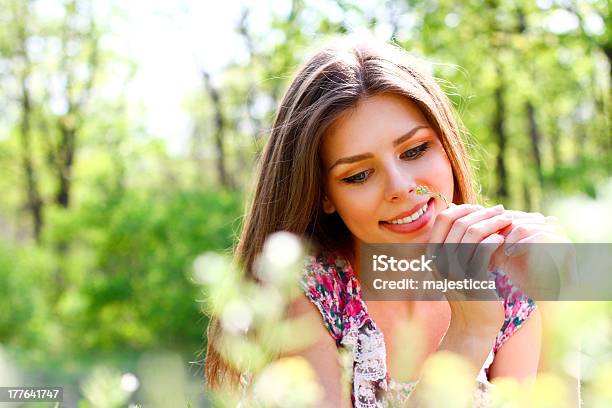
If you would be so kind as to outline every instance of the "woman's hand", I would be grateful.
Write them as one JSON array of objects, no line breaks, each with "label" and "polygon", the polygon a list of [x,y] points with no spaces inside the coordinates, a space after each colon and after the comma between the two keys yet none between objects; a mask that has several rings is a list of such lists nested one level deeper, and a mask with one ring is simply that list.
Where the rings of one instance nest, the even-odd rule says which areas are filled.
[{"label": "woman's hand", "polygon": [[[575,258],[574,249],[571,243],[556,217],[545,216],[539,213],[530,213],[519,211],[505,210],[504,214],[512,219],[512,223],[498,232],[504,237],[505,244],[496,251],[492,258],[490,268],[494,269],[501,268],[519,288],[523,290],[529,297],[546,300],[556,300],[561,290],[575,282]],[[560,245],[546,245],[555,243]]]},{"label": "woman's hand", "polygon": [[[503,205],[490,208],[474,205],[464,204],[452,206],[444,210],[437,216],[433,226],[430,241],[430,247],[445,252],[444,256],[449,256],[449,263],[453,266],[445,271],[439,271],[444,277],[453,280],[461,279],[473,276],[483,276],[482,271],[487,272],[491,257],[496,250],[504,243],[504,237],[497,232],[511,225],[513,219],[504,213]],[[504,317],[503,305],[501,301],[495,300],[478,301],[474,300],[466,301],[457,292],[448,290],[445,294],[451,307],[451,327],[460,331],[475,333],[490,332],[496,335],[503,323]],[[489,299],[496,299],[495,295],[491,292]],[[457,275],[457,269],[464,271]],[[475,244],[473,245],[456,245],[458,244]],[[439,274],[436,278],[442,278]],[[441,264],[436,262],[437,266]]]}]

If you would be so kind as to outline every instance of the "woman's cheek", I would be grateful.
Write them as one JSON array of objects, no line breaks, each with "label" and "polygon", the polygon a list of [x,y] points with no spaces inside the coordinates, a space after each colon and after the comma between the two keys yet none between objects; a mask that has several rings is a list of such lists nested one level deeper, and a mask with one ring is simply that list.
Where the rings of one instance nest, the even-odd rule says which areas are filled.
[{"label": "woman's cheek", "polygon": [[364,184],[345,192],[340,199],[342,202],[342,210],[338,210],[340,215],[344,220],[347,225],[353,225],[357,227],[365,222],[370,218],[375,217],[378,212],[377,200],[378,200],[376,189]]},{"label": "woman's cheek", "polygon": [[372,216],[378,214],[377,210],[382,200],[380,193],[380,189],[377,183],[372,179],[371,182],[363,185],[354,191],[354,194],[351,199],[351,204],[357,208],[358,208],[360,213],[368,212],[363,216]]}]

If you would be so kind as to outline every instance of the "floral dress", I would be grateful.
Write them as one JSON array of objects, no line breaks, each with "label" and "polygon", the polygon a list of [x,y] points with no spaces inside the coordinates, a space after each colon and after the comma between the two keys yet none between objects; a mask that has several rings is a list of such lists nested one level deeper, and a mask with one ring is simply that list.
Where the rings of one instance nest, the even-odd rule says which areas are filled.
[{"label": "floral dress", "polygon": [[[369,315],[361,293],[360,285],[349,262],[345,258],[331,254],[323,254],[307,258],[301,285],[306,295],[321,313],[325,326],[336,343],[337,347],[352,350],[352,405],[359,408],[373,408],[395,406],[405,402],[417,383],[402,383],[392,380],[386,368],[386,351],[383,334]],[[474,404],[487,406],[488,370],[498,349],[526,320],[535,308],[534,302],[517,289],[501,271],[494,271],[497,294],[504,301],[505,319],[491,351],[478,376],[478,385]]]}]

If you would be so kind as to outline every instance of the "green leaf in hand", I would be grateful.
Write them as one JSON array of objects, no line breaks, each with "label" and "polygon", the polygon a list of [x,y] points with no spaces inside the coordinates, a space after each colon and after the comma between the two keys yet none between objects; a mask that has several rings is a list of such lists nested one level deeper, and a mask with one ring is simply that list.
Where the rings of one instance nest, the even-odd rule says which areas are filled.
[{"label": "green leaf in hand", "polygon": [[446,204],[447,208],[451,205],[447,199],[444,195],[438,192],[432,192],[427,186],[421,185],[416,187],[416,191],[417,195],[429,195],[440,198]]}]

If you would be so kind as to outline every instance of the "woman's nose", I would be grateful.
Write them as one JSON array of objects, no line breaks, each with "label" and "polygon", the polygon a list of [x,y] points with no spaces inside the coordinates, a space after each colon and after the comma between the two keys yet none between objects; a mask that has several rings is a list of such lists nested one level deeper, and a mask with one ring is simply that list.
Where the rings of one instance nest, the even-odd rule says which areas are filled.
[{"label": "woman's nose", "polygon": [[413,177],[400,171],[397,167],[393,166],[388,169],[388,173],[387,184],[385,194],[385,199],[390,202],[400,202],[405,200],[410,195],[416,193],[416,183]]}]

